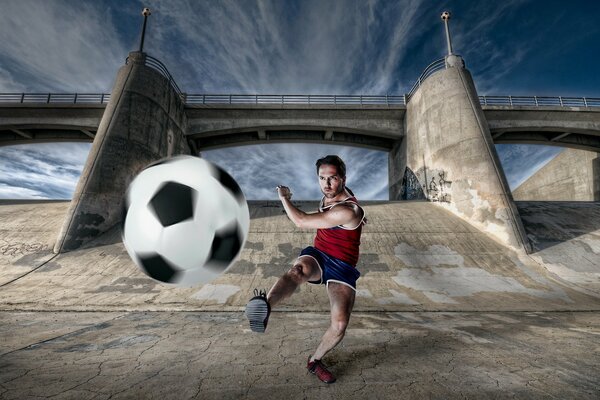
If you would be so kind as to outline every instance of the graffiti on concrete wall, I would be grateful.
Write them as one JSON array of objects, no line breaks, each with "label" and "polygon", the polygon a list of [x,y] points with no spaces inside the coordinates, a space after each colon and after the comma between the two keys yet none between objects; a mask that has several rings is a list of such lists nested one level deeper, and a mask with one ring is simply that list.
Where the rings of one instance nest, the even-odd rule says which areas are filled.
[{"label": "graffiti on concrete wall", "polygon": [[9,243],[5,242],[0,245],[0,254],[6,256],[11,256],[24,255],[38,252],[46,250],[48,246],[41,243]]},{"label": "graffiti on concrete wall", "polygon": [[446,179],[446,171],[437,171],[431,179],[429,183],[428,192],[430,202],[431,201],[448,202],[448,204],[451,200],[449,190],[452,183]]},{"label": "graffiti on concrete wall", "polygon": [[421,185],[418,179],[410,168],[406,167],[402,182],[401,189],[401,194],[400,198],[403,200],[425,200],[426,198]]},{"label": "graffiti on concrete wall", "polygon": [[435,202],[451,202],[451,195],[450,190],[452,182],[447,179],[446,171],[421,168],[415,173],[407,167],[402,181],[401,196],[401,200],[427,200]]}]

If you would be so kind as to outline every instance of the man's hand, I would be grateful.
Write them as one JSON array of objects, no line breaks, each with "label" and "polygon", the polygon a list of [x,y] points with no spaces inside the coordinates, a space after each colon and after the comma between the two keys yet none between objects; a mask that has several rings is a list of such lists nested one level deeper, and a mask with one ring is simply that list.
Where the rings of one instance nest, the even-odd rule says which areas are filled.
[{"label": "man's hand", "polygon": [[276,189],[278,193],[280,200],[287,199],[291,199],[292,195],[292,194],[289,188],[285,186],[279,185],[278,185]]}]

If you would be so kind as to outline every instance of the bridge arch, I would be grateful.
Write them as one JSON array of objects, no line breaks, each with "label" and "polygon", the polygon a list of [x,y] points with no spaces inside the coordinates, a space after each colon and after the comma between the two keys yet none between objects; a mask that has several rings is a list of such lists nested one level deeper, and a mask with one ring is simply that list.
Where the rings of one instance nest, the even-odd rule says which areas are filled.
[{"label": "bridge arch", "polygon": [[304,126],[300,125],[292,126],[273,126],[266,126],[248,127],[240,129],[228,129],[217,131],[187,134],[188,139],[193,142],[199,151],[216,149],[235,146],[276,143],[302,143],[335,144],[365,148],[382,151],[390,151],[399,139],[388,135],[384,135],[353,129],[342,129],[334,127]]},{"label": "bridge arch", "polygon": [[63,142],[93,142],[98,126],[53,124],[23,124],[19,125],[0,126],[0,146],[7,146],[24,144]]},{"label": "bridge arch", "polygon": [[484,106],[484,112],[495,144],[540,144],[600,152],[600,109],[585,107],[540,107],[518,106]]}]

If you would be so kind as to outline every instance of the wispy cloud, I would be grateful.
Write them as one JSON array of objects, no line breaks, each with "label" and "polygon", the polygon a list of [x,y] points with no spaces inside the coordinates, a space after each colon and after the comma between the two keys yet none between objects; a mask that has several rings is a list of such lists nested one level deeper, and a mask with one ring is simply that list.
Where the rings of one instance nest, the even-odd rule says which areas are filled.
[{"label": "wispy cloud", "polygon": [[282,144],[269,144],[220,149],[202,152],[202,156],[208,160],[217,164],[230,173],[240,185],[248,199],[277,199],[276,186],[281,185],[289,186],[293,193],[294,199],[301,200],[320,199],[322,195],[317,180],[315,163],[317,159],[330,154],[337,154],[345,161],[347,168],[347,186],[351,188],[358,198],[365,200],[388,200],[388,153],[336,145]]},{"label": "wispy cloud", "polygon": [[67,199],[71,198],[89,152],[91,145],[86,143],[47,143],[43,144],[24,145],[5,147],[0,147],[0,198],[29,198],[52,199]]},{"label": "wispy cloud", "polygon": [[26,90],[31,91],[49,90],[61,92],[93,92],[110,90],[117,68],[123,64],[127,51],[112,21],[111,9],[96,2],[81,2],[61,0],[47,1],[19,0],[4,0],[0,6],[0,55],[3,66],[0,70],[0,91]]},{"label": "wispy cloud", "polygon": [[397,78],[395,73],[407,51],[411,38],[419,31],[417,14],[423,2],[415,0],[399,2],[378,2],[303,1],[293,2],[268,1],[248,2],[231,1],[209,2],[153,0],[148,3],[156,10],[148,41],[150,49],[166,60],[178,60],[170,65],[189,92],[301,93],[386,93],[395,86]]}]

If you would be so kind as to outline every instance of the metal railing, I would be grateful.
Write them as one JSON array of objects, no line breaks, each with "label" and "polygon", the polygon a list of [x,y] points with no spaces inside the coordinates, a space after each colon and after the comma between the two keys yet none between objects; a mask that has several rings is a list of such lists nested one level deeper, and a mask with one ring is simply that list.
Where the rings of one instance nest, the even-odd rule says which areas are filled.
[{"label": "metal railing", "polygon": [[518,106],[548,106],[571,107],[600,107],[600,98],[580,97],[548,96],[479,96],[479,100],[482,105]]},{"label": "metal railing", "polygon": [[184,95],[178,86],[170,73],[164,64],[156,58],[146,55],[146,61],[145,65],[146,65],[156,70],[169,80],[169,82],[178,95],[183,99]]},{"label": "metal railing", "polygon": [[[197,105],[201,104],[214,105],[240,105],[247,104],[251,105],[272,104],[343,105],[385,105],[389,106],[406,105],[408,95],[269,95],[201,94],[182,94],[181,95],[187,105]],[[594,97],[540,96],[494,96],[480,95],[479,99],[481,106],[532,106],[541,107],[548,106],[571,107],[600,107],[600,98]],[[0,103],[47,104],[107,104],[112,96],[108,93],[100,94],[86,93],[0,93]]]},{"label": "metal railing", "polygon": [[[159,72],[163,76],[168,79],[170,85],[182,99],[185,99],[185,96],[178,86],[176,82],[165,65],[159,60],[155,58],[148,55],[145,55],[144,61],[145,59],[144,65],[148,66]],[[124,63],[129,64],[129,57],[127,57]]]},{"label": "metal railing", "polygon": [[105,104],[109,102],[110,98],[110,94],[70,93],[72,94],[60,93],[0,93],[0,103],[46,103],[77,104]]},{"label": "metal railing", "polygon": [[402,105],[406,105],[405,96],[401,95],[260,95],[256,94],[252,95],[230,94],[187,94],[185,97],[185,103],[189,105],[210,104],[229,104],[227,105],[259,104],[288,105],[286,104],[327,105],[385,105],[389,106]]},{"label": "metal railing", "polygon": [[408,94],[405,95],[406,101],[407,103],[412,96],[425,80],[434,73],[442,69],[445,69],[445,58],[443,58],[435,61],[428,65],[419,77],[412,87]]}]

